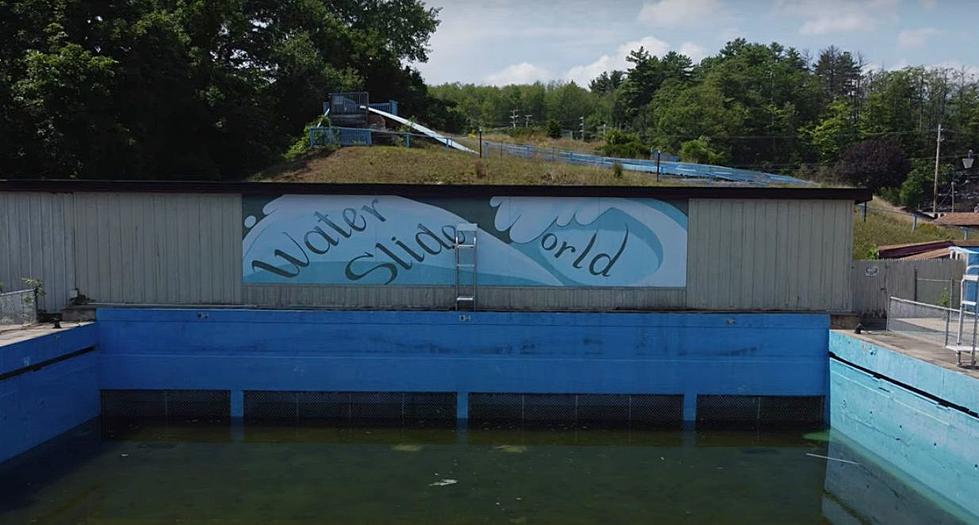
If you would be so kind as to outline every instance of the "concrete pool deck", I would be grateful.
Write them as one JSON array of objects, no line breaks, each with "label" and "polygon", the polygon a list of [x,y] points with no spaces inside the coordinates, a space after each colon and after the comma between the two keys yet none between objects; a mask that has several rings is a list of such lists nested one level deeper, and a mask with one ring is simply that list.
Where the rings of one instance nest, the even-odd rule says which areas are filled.
[{"label": "concrete pool deck", "polygon": [[856,334],[851,331],[844,331],[849,337],[881,345],[907,356],[929,364],[963,374],[979,380],[979,368],[961,367],[957,365],[955,353],[942,345],[920,338],[884,331],[864,331],[860,334]]},{"label": "concrete pool deck", "polygon": [[51,323],[35,324],[19,327],[9,327],[0,329],[0,347],[2,347],[26,341],[39,337],[60,333],[75,328],[92,324],[91,322],[61,322],[61,328],[54,328]]}]

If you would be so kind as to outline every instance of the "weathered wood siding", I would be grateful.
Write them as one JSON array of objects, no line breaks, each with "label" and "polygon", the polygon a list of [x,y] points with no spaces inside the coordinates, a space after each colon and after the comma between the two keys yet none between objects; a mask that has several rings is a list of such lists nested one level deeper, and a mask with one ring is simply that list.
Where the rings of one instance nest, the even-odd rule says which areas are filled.
[{"label": "weathered wood siding", "polygon": [[[146,304],[238,304],[276,307],[387,308],[453,308],[454,287],[322,286],[243,285],[241,275],[241,196],[237,194],[109,193],[46,194],[0,193],[0,240],[5,243],[0,255],[0,280],[33,273],[49,283],[48,309],[56,310],[66,303],[68,290],[75,287],[92,300],[103,303]],[[604,288],[479,288],[480,307],[494,309],[547,310],[685,309],[716,310],[851,311],[852,201],[841,200],[690,199],[689,208],[688,265],[686,289]]]},{"label": "weathered wood siding", "polygon": [[941,302],[943,295],[947,289],[949,304],[958,307],[958,286],[964,271],[964,262],[955,260],[856,260],[852,265],[853,311],[865,317],[885,317],[890,296],[933,304]]},{"label": "weathered wood siding", "polygon": [[77,193],[75,203],[76,277],[79,290],[94,301],[109,303],[150,304],[238,304],[241,300],[241,256],[240,195],[229,194]]},{"label": "weathered wood siding", "polygon": [[687,306],[692,309],[727,310],[814,310],[844,312],[851,309],[850,284],[853,221],[852,202],[820,200],[717,200],[695,199],[690,201]]},{"label": "weathered wood siding", "polygon": [[10,291],[26,288],[21,279],[28,278],[42,279],[45,294],[39,301],[40,310],[57,311],[68,301],[69,293],[75,286],[74,263],[74,225],[73,221],[74,199],[72,194],[34,193],[0,193],[0,282],[5,290]]}]

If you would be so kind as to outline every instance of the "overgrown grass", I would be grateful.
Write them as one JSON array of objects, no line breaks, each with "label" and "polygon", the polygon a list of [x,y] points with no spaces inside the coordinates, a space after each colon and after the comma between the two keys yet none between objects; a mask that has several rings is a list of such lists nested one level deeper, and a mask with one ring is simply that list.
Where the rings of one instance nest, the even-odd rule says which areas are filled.
[{"label": "overgrown grass", "polygon": [[[579,153],[596,154],[597,150],[604,142],[602,141],[584,141],[565,138],[555,139],[547,136],[544,132],[521,135],[516,137],[500,133],[484,134],[482,139],[495,142],[533,145],[542,148],[554,148],[558,150],[571,151]],[[471,139],[473,146],[478,142],[478,137],[471,135],[466,138]]]},{"label": "overgrown grass", "polygon": [[855,216],[853,254],[854,259],[865,259],[876,258],[876,253],[879,246],[953,239],[959,234],[956,230],[930,224],[919,221],[917,227],[912,231],[912,222],[909,218],[891,213],[868,213],[865,222],[861,212],[857,211]]},{"label": "overgrown grass", "polygon": [[625,171],[621,176],[614,175],[612,168],[601,168],[538,160],[531,160],[514,157],[492,157],[481,159],[475,156],[438,147],[407,148],[386,146],[343,148],[332,153],[316,152],[273,167],[253,176],[252,180],[273,180],[279,182],[383,183],[390,184],[485,184],[651,186],[681,184],[674,179],[668,182],[657,183],[653,175]]}]

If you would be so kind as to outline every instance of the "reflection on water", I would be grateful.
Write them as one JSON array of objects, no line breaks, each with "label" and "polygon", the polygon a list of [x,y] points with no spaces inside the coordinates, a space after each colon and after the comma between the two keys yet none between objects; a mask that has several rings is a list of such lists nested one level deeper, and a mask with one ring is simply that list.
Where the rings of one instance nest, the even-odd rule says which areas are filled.
[{"label": "reflection on water", "polygon": [[[187,426],[148,426],[105,436],[95,422],[0,467],[0,524],[114,523],[141,524],[174,523],[547,523],[560,524],[593,523],[961,523],[949,508],[924,495],[853,449],[820,433],[649,431],[496,431],[492,430]],[[853,463],[818,458],[808,454],[844,459]]]}]

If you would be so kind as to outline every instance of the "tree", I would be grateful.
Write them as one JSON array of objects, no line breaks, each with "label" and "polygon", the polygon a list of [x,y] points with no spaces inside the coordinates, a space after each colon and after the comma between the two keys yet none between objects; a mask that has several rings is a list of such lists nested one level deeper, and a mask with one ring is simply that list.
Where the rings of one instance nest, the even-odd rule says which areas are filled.
[{"label": "tree", "polygon": [[847,149],[842,156],[838,164],[839,174],[846,180],[855,185],[868,188],[875,192],[885,188],[895,188],[901,186],[911,169],[911,163],[899,145],[887,139],[876,138],[858,142]]},{"label": "tree", "polygon": [[840,97],[851,97],[857,95],[862,73],[862,64],[852,56],[850,52],[841,50],[832,45],[821,51],[814,69],[814,74],[818,77],[821,88],[829,99]]},{"label": "tree", "polygon": [[606,133],[605,144],[598,149],[602,155],[614,157],[633,158],[645,158],[648,153],[648,148],[640,140],[637,134],[624,132],[614,130]]},{"label": "tree", "polygon": [[712,148],[710,139],[706,137],[702,136],[693,140],[683,142],[680,149],[680,157],[682,161],[704,164],[716,164],[722,162],[723,158],[723,154]]},{"label": "tree", "polygon": [[605,95],[612,93],[620,87],[625,77],[625,72],[618,70],[614,70],[610,72],[604,72],[590,82],[589,88],[593,93]]},{"label": "tree", "polygon": [[821,161],[833,161],[837,159],[844,148],[853,143],[859,136],[859,131],[853,119],[853,112],[850,106],[842,99],[837,99],[827,107],[825,117],[813,127],[807,131],[813,148]]},{"label": "tree", "polygon": [[933,190],[933,165],[930,161],[924,160],[918,160],[913,163],[913,167],[904,181],[901,185],[899,192],[900,204],[912,208],[918,208],[932,196]]},{"label": "tree", "polygon": [[547,133],[548,137],[556,139],[561,138],[562,134],[560,125],[557,120],[549,119],[547,123]]},{"label": "tree", "polygon": [[437,12],[416,0],[309,0],[301,2],[203,2],[187,0],[93,1],[50,2],[39,0],[0,1],[0,141],[0,173],[8,177],[155,178],[233,178],[245,176],[279,159],[307,123],[320,113],[322,100],[330,90],[367,89],[375,99],[397,98],[408,116],[449,110],[430,97],[418,71],[403,64],[427,60],[426,43],[438,25]]}]

